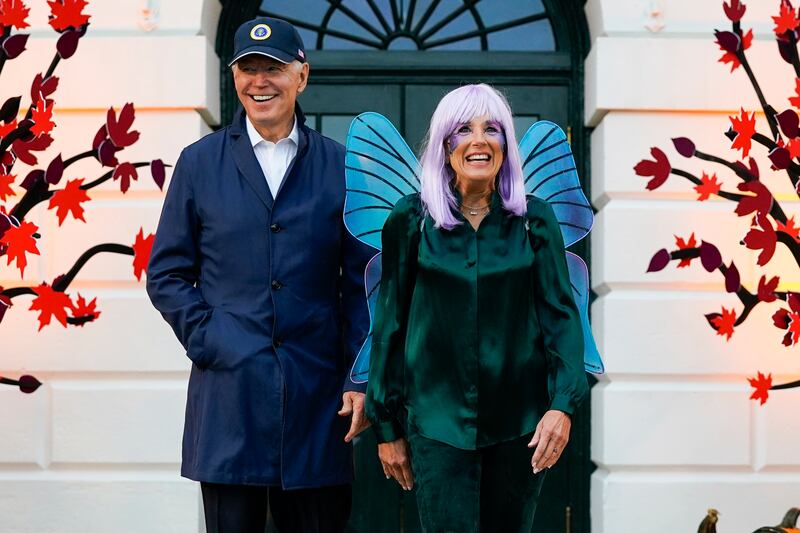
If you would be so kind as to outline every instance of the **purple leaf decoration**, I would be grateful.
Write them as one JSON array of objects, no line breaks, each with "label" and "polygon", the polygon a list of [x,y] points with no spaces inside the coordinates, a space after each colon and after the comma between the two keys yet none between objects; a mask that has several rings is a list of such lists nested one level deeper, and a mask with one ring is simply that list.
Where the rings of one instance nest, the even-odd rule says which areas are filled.
[{"label": "purple leaf decoration", "polygon": [[786,63],[792,64],[792,54],[794,46],[788,39],[781,38],[777,38],[777,42],[780,55]]},{"label": "purple leaf decoration", "polygon": [[790,152],[786,149],[782,147],[776,147],[767,155],[777,170],[778,169],[785,169],[789,167],[791,162],[791,157]]},{"label": "purple leaf decoration", "polygon": [[156,184],[158,185],[159,189],[163,190],[163,186],[165,181],[165,165],[161,159],[156,159],[151,162],[151,174]]},{"label": "purple leaf decoration", "polygon": [[19,56],[24,51],[29,35],[27,34],[15,34],[5,39],[2,43],[2,48],[8,59],[13,59]]},{"label": "purple leaf decoration", "polygon": [[107,128],[104,123],[99,129],[96,134],[93,141],[92,147],[95,151],[100,147],[101,143],[108,138]]},{"label": "purple leaf decoration", "polygon": [[725,274],[725,283],[726,291],[730,293],[734,293],[738,291],[741,286],[740,277],[739,271],[732,261]]},{"label": "purple leaf decoration", "polygon": [[700,252],[701,263],[708,272],[711,272],[718,268],[722,263],[721,255],[717,247],[714,245],[705,241],[701,241]]},{"label": "purple leaf decoration", "polygon": [[722,316],[720,313],[712,313],[710,314],[706,314],[705,317],[710,325],[716,332],[718,329],[717,325],[715,325],[714,321]]},{"label": "purple leaf decoration", "polygon": [[28,394],[35,392],[42,384],[34,377],[30,375],[24,375],[19,378],[19,387],[22,392]]},{"label": "purple leaf decoration", "polygon": [[689,139],[685,137],[680,137],[676,138],[673,138],[672,141],[674,145],[677,152],[684,157],[692,157],[695,153],[696,148],[694,143]]},{"label": "purple leaf decoration", "polygon": [[98,149],[98,158],[101,164],[105,166],[114,167],[118,165],[118,161],[115,156],[116,148],[110,140],[106,139],[100,145]]},{"label": "purple leaf decoration", "polygon": [[715,31],[718,45],[727,52],[735,54],[739,51],[741,44],[741,38],[735,33],[728,31]]},{"label": "purple leaf decoration", "polygon": [[7,99],[0,110],[0,121],[7,122],[15,117],[18,113],[22,97],[18,96]]},{"label": "purple leaf decoration", "polygon": [[0,238],[5,234],[6,230],[12,226],[11,221],[4,213],[0,213]]},{"label": "purple leaf decoration", "polygon": [[800,123],[800,119],[795,111],[788,109],[775,116],[781,129],[786,136],[790,138],[794,138],[798,136],[798,134]]},{"label": "purple leaf decoration", "polygon": [[31,171],[21,183],[20,186],[26,190],[29,190],[35,186],[37,182],[42,181],[45,177],[45,171],[40,169],[36,169]]},{"label": "purple leaf decoration", "polygon": [[64,169],[64,165],[63,160],[60,153],[55,159],[53,159],[46,170],[45,179],[48,183],[52,185],[56,185],[61,179],[63,175]]},{"label": "purple leaf decoration", "polygon": [[665,249],[661,249],[653,256],[648,267],[647,272],[655,272],[663,270],[667,266],[671,259],[670,253]]},{"label": "purple leaf decoration", "polygon": [[32,140],[36,136],[30,131],[34,124],[33,120],[29,119],[24,119],[18,123],[18,128],[24,132],[19,138],[21,140],[27,142]]},{"label": "purple leaf decoration", "polygon": [[68,59],[76,52],[79,40],[81,36],[79,32],[75,30],[68,30],[59,37],[57,44],[57,49],[59,56],[63,59]]},{"label": "purple leaf decoration", "polygon": [[3,317],[5,313],[8,308],[1,300],[0,303],[0,324],[2,321]]}]

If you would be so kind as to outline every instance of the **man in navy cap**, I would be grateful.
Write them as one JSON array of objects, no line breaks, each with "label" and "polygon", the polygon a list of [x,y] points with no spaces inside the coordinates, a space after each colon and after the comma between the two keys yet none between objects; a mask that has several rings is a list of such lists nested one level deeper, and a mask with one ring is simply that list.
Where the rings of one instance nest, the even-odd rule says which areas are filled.
[{"label": "man in navy cap", "polygon": [[352,381],[350,370],[369,326],[363,280],[364,266],[372,253],[346,231],[342,219],[345,194],[344,147],[307,127],[296,98],[306,87],[309,71],[302,40],[292,25],[279,19],[261,18],[244,23],[237,31],[230,65],[241,106],[231,125],[185,148],[176,165],[165,201],[149,265],[147,289],[152,302],[172,328],[192,361],[184,430],[182,475],[201,482],[207,532],[264,533],[268,504],[279,532],[343,532],[350,514],[353,470],[351,439],[368,425],[363,410],[365,384]]}]

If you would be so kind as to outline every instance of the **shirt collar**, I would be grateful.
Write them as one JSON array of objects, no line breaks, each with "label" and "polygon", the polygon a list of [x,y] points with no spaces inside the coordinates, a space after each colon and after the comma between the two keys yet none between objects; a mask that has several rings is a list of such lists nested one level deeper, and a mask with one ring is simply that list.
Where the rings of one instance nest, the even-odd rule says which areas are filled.
[{"label": "shirt collar", "polygon": [[[254,147],[261,142],[268,142],[258,132],[253,125],[248,117],[245,117],[246,128],[250,141],[252,147]],[[285,137],[298,146],[298,137],[297,116],[295,115],[293,119],[293,127],[288,137]],[[282,139],[277,142],[279,142],[285,139]]]}]

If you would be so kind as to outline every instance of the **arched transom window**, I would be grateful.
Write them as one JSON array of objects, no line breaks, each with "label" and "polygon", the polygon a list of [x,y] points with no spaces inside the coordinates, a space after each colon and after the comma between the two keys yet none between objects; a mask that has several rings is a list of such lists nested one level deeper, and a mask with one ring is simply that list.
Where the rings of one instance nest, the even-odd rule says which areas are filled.
[{"label": "arched transom window", "polygon": [[531,51],[555,51],[556,47],[550,20],[541,0],[263,0],[259,13],[285,19],[297,27],[308,49],[347,50],[370,50]]}]

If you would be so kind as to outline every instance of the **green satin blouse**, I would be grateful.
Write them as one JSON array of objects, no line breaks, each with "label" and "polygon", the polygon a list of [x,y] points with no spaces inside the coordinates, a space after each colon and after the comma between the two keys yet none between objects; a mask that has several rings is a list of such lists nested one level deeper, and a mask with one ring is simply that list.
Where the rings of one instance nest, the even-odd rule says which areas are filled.
[{"label": "green satin blouse", "polygon": [[476,232],[466,220],[452,230],[436,229],[431,218],[423,216],[418,194],[401,198],[387,219],[382,232],[382,277],[375,318],[366,408],[379,442],[389,442],[404,435],[402,420],[406,409],[408,420],[421,435],[462,449],[476,449],[531,433],[546,410],[555,409],[571,414],[588,390],[583,363],[583,340],[579,315],[572,295],[561,234],[551,206],[537,199],[529,199],[527,217],[508,215],[495,193],[489,211]]}]

